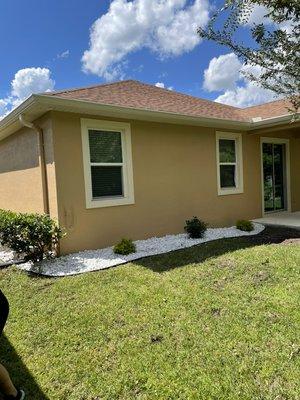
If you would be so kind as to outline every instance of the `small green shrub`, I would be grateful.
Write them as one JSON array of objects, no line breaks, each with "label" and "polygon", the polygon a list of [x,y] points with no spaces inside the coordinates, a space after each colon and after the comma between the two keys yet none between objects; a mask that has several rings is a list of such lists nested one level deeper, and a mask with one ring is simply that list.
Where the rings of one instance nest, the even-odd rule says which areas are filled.
[{"label": "small green shrub", "polygon": [[25,261],[30,261],[37,262],[47,258],[51,258],[57,255],[57,252],[59,241],[63,236],[62,231],[54,220],[51,219],[48,215],[30,214],[15,213],[10,211],[0,210],[0,243],[14,251],[18,254],[24,255]]},{"label": "small green shrub", "polygon": [[190,238],[202,238],[207,229],[207,225],[204,221],[200,220],[196,217],[194,217],[190,220],[187,220],[186,223],[185,230],[188,234]]},{"label": "small green shrub", "polygon": [[132,240],[123,238],[119,243],[114,246],[114,253],[122,255],[128,255],[132,253],[136,252],[136,247]]},{"label": "small green shrub", "polygon": [[1,235],[1,231],[14,217],[15,215],[16,214],[10,211],[2,210],[0,208],[0,233]]},{"label": "small green shrub", "polygon": [[252,222],[248,220],[238,220],[236,224],[236,228],[242,231],[250,232],[250,231],[254,230],[254,227]]}]

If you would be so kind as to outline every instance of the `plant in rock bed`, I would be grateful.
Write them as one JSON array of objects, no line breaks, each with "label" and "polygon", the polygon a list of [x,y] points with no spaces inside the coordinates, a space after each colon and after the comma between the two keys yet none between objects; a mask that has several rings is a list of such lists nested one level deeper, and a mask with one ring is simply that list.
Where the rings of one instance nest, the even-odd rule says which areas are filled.
[{"label": "plant in rock bed", "polygon": [[23,255],[25,261],[30,261],[37,262],[47,258],[53,258],[57,253],[59,241],[63,236],[62,231],[55,221],[47,215],[31,214],[14,213],[10,211],[0,210],[0,243],[14,251],[19,255]]},{"label": "plant in rock bed", "polygon": [[236,224],[236,228],[242,231],[249,232],[254,230],[254,227],[252,222],[248,220],[238,220]]},{"label": "plant in rock bed", "polygon": [[114,246],[114,250],[113,248],[115,254],[126,255],[137,252],[136,251],[136,247],[132,240],[130,239],[123,238],[119,243]]},{"label": "plant in rock bed", "polygon": [[207,223],[203,222],[205,221],[200,220],[196,217],[194,217],[190,220],[187,220],[186,222],[185,231],[188,233],[189,237],[194,239],[203,237],[207,229]]}]

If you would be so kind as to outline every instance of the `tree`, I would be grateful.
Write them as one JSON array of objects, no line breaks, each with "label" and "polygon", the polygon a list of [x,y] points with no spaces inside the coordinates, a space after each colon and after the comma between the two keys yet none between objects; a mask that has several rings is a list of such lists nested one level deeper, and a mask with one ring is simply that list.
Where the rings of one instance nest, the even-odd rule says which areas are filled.
[{"label": "tree", "polygon": [[[224,6],[215,12],[206,28],[198,28],[198,34],[203,38],[214,41],[231,49],[246,65],[258,67],[261,73],[257,75],[250,72],[243,72],[249,80],[254,81],[259,85],[274,92],[279,96],[289,98],[291,102],[293,112],[297,112],[300,106],[300,24],[299,20],[300,14],[300,0],[226,0]],[[265,9],[264,21],[259,23],[253,22],[250,26],[250,36],[253,46],[245,45],[239,38],[239,30],[252,22],[253,11],[256,6]]]}]

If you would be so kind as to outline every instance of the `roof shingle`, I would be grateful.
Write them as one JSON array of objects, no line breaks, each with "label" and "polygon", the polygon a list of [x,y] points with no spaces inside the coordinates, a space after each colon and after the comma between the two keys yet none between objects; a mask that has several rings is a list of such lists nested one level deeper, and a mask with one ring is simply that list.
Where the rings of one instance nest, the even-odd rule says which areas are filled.
[{"label": "roof shingle", "polygon": [[112,105],[143,110],[165,112],[197,117],[216,118],[237,121],[249,121],[254,117],[269,118],[283,115],[288,113],[287,109],[289,105],[288,100],[280,100],[256,106],[243,109],[222,104],[169,90],[132,80],[129,80],[106,84],[99,85],[83,88],[54,92],[44,94],[60,98],[85,101],[108,105]]}]

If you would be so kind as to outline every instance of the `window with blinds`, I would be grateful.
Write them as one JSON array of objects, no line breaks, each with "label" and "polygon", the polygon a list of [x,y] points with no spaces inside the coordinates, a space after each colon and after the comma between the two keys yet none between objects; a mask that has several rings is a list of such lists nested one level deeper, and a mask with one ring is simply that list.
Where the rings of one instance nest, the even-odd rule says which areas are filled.
[{"label": "window with blinds", "polygon": [[87,119],[81,119],[81,126],[83,157],[85,190],[86,200],[86,208],[92,208],[105,207],[134,204],[134,193],[131,142],[131,127],[129,123],[118,122],[105,120]]},{"label": "window with blinds", "polygon": [[91,168],[92,190],[93,198],[123,196],[123,167],[122,144],[121,132],[93,130],[89,130],[89,139],[90,161]]}]

